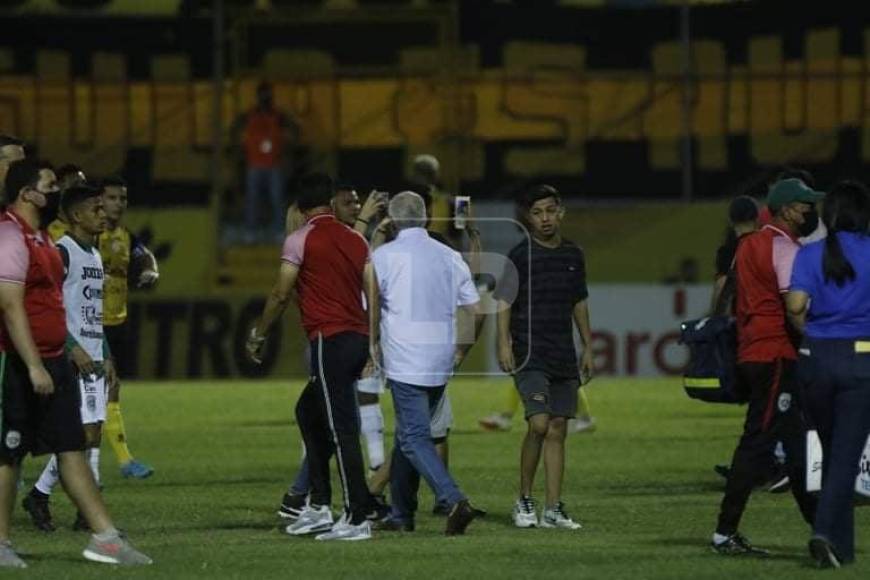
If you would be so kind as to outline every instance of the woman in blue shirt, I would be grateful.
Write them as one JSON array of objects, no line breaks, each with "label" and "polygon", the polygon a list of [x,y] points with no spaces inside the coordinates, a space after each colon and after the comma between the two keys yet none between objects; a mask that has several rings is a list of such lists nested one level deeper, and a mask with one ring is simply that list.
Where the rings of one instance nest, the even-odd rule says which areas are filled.
[{"label": "woman in blue shirt", "polygon": [[806,409],[819,434],[823,449],[823,486],[809,546],[811,554],[821,567],[836,567],[854,560],[854,530],[853,497],[859,463],[870,429],[870,235],[870,194],[863,185],[853,182],[841,182],[830,192],[824,203],[823,220],[828,230],[827,239],[803,247],[795,259],[789,292],[786,299],[789,316],[798,328],[803,328],[805,336],[798,367]]}]

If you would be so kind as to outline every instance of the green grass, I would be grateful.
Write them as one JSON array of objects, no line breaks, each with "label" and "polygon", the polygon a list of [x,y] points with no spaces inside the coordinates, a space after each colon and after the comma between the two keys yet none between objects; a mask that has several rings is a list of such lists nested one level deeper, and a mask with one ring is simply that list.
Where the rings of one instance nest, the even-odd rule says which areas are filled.
[{"label": "green grass", "polygon": [[[567,578],[803,578],[821,574],[809,567],[805,547],[808,534],[789,495],[755,494],[742,527],[756,543],[776,551],[769,561],[722,558],[707,550],[721,495],[722,482],[712,471],[713,464],[728,460],[740,428],[740,409],[705,405],[685,399],[675,381],[598,379],[589,392],[599,423],[598,433],[571,437],[564,497],[573,515],[585,523],[583,531],[515,530],[508,521],[517,483],[518,447],[523,425],[517,420],[513,432],[494,434],[477,431],[476,418],[502,404],[505,382],[456,381],[450,388],[457,420],[452,443],[452,469],[465,492],[490,515],[473,524],[464,538],[442,537],[443,520],[428,515],[432,500],[428,490],[423,490],[416,534],[377,536],[373,541],[347,544],[321,543],[279,534],[274,510],[296,467],[300,452],[299,436],[289,420],[298,388],[273,382],[175,383],[141,383],[124,386],[124,411],[133,452],[157,467],[157,475],[146,481],[121,481],[110,449],[103,447],[105,495],[118,524],[157,562],[151,569],[116,570],[112,577],[291,578]],[[75,512],[60,492],[53,500],[56,521],[64,528],[48,536],[33,531],[20,507],[16,507],[13,539],[30,564],[30,574],[45,578],[90,578],[108,571],[79,557],[87,537],[68,530]],[[867,534],[870,508],[857,511],[859,563],[836,576],[843,578],[867,578],[870,571]],[[43,462],[27,460],[26,477],[31,484]]]}]

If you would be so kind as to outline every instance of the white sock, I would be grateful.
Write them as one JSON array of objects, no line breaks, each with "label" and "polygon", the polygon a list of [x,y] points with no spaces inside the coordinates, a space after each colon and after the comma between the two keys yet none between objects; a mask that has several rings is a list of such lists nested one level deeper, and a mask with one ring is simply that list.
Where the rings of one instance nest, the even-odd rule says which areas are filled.
[{"label": "white sock", "polygon": [[86,455],[97,486],[99,487],[101,482],[100,477],[99,462],[100,464],[100,448],[91,448],[86,451]]},{"label": "white sock", "polygon": [[46,495],[50,495],[54,487],[59,482],[59,475],[58,464],[56,455],[52,455],[50,459],[46,465],[35,486],[38,491]]},{"label": "white sock", "polygon": [[366,443],[369,462],[369,467],[374,470],[378,468],[385,462],[384,435],[384,421],[382,412],[379,403],[360,406],[361,430]]},{"label": "white sock", "polygon": [[728,540],[730,536],[726,536],[718,533],[714,533],[712,539],[714,544],[720,544]]}]

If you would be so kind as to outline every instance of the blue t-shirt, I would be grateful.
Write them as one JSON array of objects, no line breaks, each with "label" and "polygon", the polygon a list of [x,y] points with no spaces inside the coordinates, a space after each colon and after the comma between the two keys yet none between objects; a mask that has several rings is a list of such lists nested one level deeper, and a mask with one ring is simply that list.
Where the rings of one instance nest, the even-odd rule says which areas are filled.
[{"label": "blue t-shirt", "polygon": [[790,290],[806,292],[811,299],[807,316],[806,335],[812,338],[831,339],[847,339],[870,338],[870,236],[846,232],[837,232],[837,236],[844,254],[857,274],[855,280],[847,282],[839,288],[833,280],[825,282],[822,263],[825,245],[824,241],[815,242],[801,248],[796,257],[791,278]]}]

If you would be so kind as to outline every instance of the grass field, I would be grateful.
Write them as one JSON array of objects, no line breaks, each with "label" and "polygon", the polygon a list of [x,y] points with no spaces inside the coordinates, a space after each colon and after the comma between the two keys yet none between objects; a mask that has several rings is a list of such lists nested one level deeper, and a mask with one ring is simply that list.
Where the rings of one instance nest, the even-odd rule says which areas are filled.
[{"label": "grass field", "polygon": [[[417,533],[379,536],[369,542],[325,544],[280,534],[274,512],[300,458],[299,436],[289,420],[298,387],[272,382],[142,383],[125,385],[124,408],[132,450],[157,468],[155,476],[143,482],[121,481],[110,448],[103,446],[105,495],[118,523],[157,563],[149,569],[116,570],[112,577],[223,578],[516,578],[752,578],[811,578],[827,573],[810,568],[805,546],[808,534],[789,495],[757,494],[751,502],[742,529],[756,543],[776,552],[770,560],[727,559],[710,553],[707,548],[723,486],[711,467],[728,459],[740,427],[739,409],[704,405],[686,399],[674,381],[598,379],[589,391],[599,428],[595,434],[571,437],[564,498],[572,514],[585,524],[581,531],[513,529],[509,517],[516,490],[520,421],[510,433],[481,433],[475,419],[503,402],[503,382],[457,380],[450,388],[457,420],[452,441],[452,469],[462,487],[476,504],[489,510],[489,517],[473,524],[465,537],[443,538],[443,520],[430,516],[431,493],[423,491]],[[56,522],[64,527],[50,536],[33,531],[20,507],[16,507],[14,542],[30,564],[29,574],[44,578],[91,578],[109,571],[79,557],[87,537],[68,530],[75,511],[60,492],[53,501]],[[869,507],[857,513],[859,564],[836,574],[844,578],[867,578],[870,573]],[[24,472],[31,484],[43,462],[29,460]]]}]

